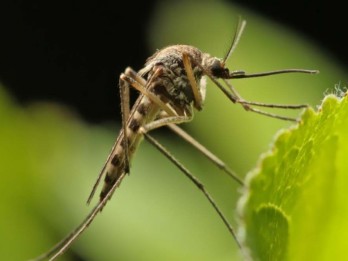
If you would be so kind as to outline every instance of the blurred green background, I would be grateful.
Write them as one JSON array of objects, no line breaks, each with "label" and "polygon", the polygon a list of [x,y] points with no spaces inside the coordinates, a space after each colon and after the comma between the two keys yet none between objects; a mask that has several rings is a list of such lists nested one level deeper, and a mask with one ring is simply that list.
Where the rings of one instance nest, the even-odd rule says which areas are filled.
[{"label": "blurred green background", "polygon": [[[103,125],[89,125],[80,120],[72,110],[61,105],[47,102],[36,103],[26,107],[19,107],[4,90],[0,88],[0,178],[1,193],[0,250],[2,260],[26,260],[42,253],[62,238],[79,223],[91,209],[85,203],[89,193],[119,131],[119,125],[107,123]],[[145,142],[140,147],[132,163],[130,176],[126,178],[107,206],[90,227],[61,260],[138,260],[240,260],[236,245],[224,225],[200,191],[154,148]],[[305,75],[293,74],[233,81],[234,85],[245,99],[273,103],[307,103],[313,106],[318,105],[323,97],[323,93],[334,89],[335,85],[345,80],[346,69],[337,67],[331,58],[323,54],[319,47],[311,43],[302,35],[270,22],[247,10],[218,1],[197,2],[193,1],[171,2],[163,1],[157,8],[148,31],[148,41],[153,51],[170,44],[184,43],[193,45],[217,57],[223,57],[231,42],[239,14],[247,21],[247,27],[235,52],[228,61],[229,70],[244,70],[248,72],[256,72],[286,68],[320,69],[320,75]],[[204,111],[196,114],[192,123],[182,126],[194,137],[222,159],[242,177],[255,166],[260,153],[268,149],[274,135],[280,129],[292,124],[246,112],[239,106],[234,105],[209,81]],[[239,195],[238,186],[187,144],[167,131],[157,131],[153,134],[174,154],[204,183],[223,211],[235,226],[235,207]],[[276,111],[286,115],[297,116],[300,112]]]}]

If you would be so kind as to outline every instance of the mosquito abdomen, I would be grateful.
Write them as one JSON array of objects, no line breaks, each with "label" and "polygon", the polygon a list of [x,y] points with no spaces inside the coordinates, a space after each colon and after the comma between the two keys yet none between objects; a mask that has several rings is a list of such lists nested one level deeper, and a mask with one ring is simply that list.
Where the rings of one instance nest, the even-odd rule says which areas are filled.
[{"label": "mosquito abdomen", "polygon": [[[126,164],[126,160],[131,161],[132,158],[139,144],[142,139],[142,135],[139,128],[154,120],[159,110],[159,108],[152,103],[146,96],[142,96],[138,98],[138,99],[130,114],[126,127],[127,128],[126,135],[126,139],[125,137],[123,129],[117,139],[116,144],[112,153],[109,158],[104,171],[105,172],[104,185],[100,194],[100,200],[103,200],[112,187],[117,181],[122,174],[127,171],[126,167],[128,167]],[[128,148],[128,157],[126,157],[126,149],[125,142],[127,142]]]}]

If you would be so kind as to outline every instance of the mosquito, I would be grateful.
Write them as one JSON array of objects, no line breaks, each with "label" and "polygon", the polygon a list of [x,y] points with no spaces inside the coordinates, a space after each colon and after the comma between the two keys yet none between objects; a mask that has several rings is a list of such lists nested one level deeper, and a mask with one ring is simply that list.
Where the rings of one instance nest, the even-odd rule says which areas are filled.
[{"label": "mosquito", "polygon": [[[236,243],[240,247],[239,241],[234,230],[225,216],[207,191],[202,183],[163,146],[148,133],[153,130],[165,126],[192,145],[218,167],[230,176],[234,181],[243,186],[243,181],[221,160],[177,125],[193,120],[194,110],[201,111],[205,100],[206,86],[206,76],[234,103],[240,104],[246,110],[283,120],[296,121],[295,119],[274,114],[257,109],[254,107],[264,107],[288,109],[299,109],[307,107],[307,105],[295,105],[271,104],[247,101],[241,97],[228,80],[272,75],[286,73],[303,73],[316,74],[318,70],[292,69],[287,69],[251,74],[241,71],[230,71],[225,66],[228,59],[236,47],[247,22],[240,19],[237,26],[230,48],[224,58],[220,59],[203,52],[193,46],[185,45],[172,45],[159,50],[146,60],[145,67],[137,72],[129,67],[120,75],[119,86],[121,101],[122,127],[118,137],[93,187],[87,202],[90,203],[102,178],[104,178],[104,184],[100,194],[100,199],[98,203],[80,225],[48,252],[40,256],[34,260],[55,260],[58,256],[62,255],[89,225],[103,208],[123,179],[130,171],[130,165],[131,159],[143,138],[165,155],[173,163],[192,181],[205,196],[217,213]],[[130,107],[130,88],[136,89],[140,94],[131,109]]]}]

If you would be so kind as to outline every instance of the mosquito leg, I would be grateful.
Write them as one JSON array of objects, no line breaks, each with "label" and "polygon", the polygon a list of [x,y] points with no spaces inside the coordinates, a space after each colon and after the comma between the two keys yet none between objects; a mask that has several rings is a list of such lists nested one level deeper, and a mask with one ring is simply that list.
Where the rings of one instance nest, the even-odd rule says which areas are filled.
[{"label": "mosquito leg", "polygon": [[[242,105],[245,110],[250,111],[270,117],[289,121],[297,121],[297,119],[289,117],[279,115],[267,112],[262,111],[254,108],[249,105],[253,103],[251,102],[247,102],[240,98],[240,97],[237,93],[234,88],[228,90],[218,81],[213,77],[211,75],[207,74],[210,79],[218,86],[220,90],[222,90],[225,95],[234,103],[238,103]],[[293,106],[291,105],[285,105],[285,107],[281,107],[281,105],[280,105],[276,108],[292,108],[288,106]],[[305,105],[300,105],[295,108],[291,109],[297,109],[305,107],[303,106]],[[232,85],[228,83],[226,84],[230,87],[232,87]],[[263,106],[266,107],[272,107],[270,106]]]},{"label": "mosquito leg", "polygon": [[[208,76],[221,91],[234,103],[238,103],[242,105],[245,110],[250,111],[270,117],[289,121],[297,121],[297,119],[289,117],[277,115],[277,114],[270,113],[253,108],[251,105],[274,108],[294,109],[298,109],[307,107],[307,105],[289,105],[271,104],[254,102],[246,101],[240,97],[240,96],[230,83],[228,82],[224,79],[225,84],[231,89],[229,90],[227,89],[201,65],[198,63],[195,64],[200,67],[204,72],[204,74]],[[242,70],[240,74],[243,74]]]},{"label": "mosquito leg", "polygon": [[144,126],[143,127],[144,130],[146,130],[146,132],[165,126],[169,124],[177,124],[191,121],[192,119],[192,117],[182,116],[168,116],[170,117],[161,118],[149,123]]},{"label": "mosquito leg", "polygon": [[217,205],[213,199],[207,191],[204,186],[195,176],[191,174],[189,170],[180,163],[172,154],[151,136],[147,133],[145,129],[143,129],[143,134],[146,140],[149,142],[161,152],[175,165],[184,173],[186,177],[190,179],[205,196],[218,214],[228,229],[232,236],[235,240],[240,248],[241,248],[240,242],[239,241],[234,230],[227,219]]},{"label": "mosquito leg", "polygon": [[142,77],[135,71],[130,67],[127,67],[125,71],[125,74],[128,76],[132,78],[143,86],[146,86],[147,85],[147,81]]},{"label": "mosquito leg", "polygon": [[225,84],[229,87],[231,91],[237,99],[236,102],[241,104],[244,105],[250,105],[264,107],[272,108],[291,109],[300,109],[308,107],[308,105],[304,104],[273,104],[257,102],[249,101],[244,100],[239,94],[236,90],[228,81],[224,79]]},{"label": "mosquito leg", "polygon": [[[152,80],[152,79],[156,77],[161,73],[161,69],[159,68],[153,75],[151,79],[148,81],[146,85],[144,85],[140,82],[136,81],[136,79],[125,74],[121,74],[120,78],[128,83],[133,87],[146,96],[152,101],[155,103],[163,110],[169,115],[173,116],[177,115],[173,108],[166,104],[157,96],[146,88]],[[131,68],[127,68],[126,71],[126,72]]]},{"label": "mosquito leg", "polygon": [[[146,96],[153,102],[157,105],[170,116],[175,118],[177,115],[176,111],[169,105],[165,103],[157,96],[154,93],[150,92],[148,87],[155,77],[156,77],[162,72],[161,68],[158,68],[150,79],[147,81],[136,73],[132,68],[128,67],[123,74],[121,74],[119,82],[120,90],[121,103],[122,113],[122,125],[123,135],[127,137],[127,125],[130,112],[129,111],[129,90],[131,86]],[[107,165],[114,153],[116,143],[115,143],[96,181],[88,198],[87,203],[88,204],[90,203],[101,180],[105,173]],[[124,144],[125,152],[125,172],[129,174],[129,152],[128,143]],[[181,120],[185,122],[185,119]],[[165,125],[164,123],[161,125]]]},{"label": "mosquito leg", "polygon": [[67,250],[72,244],[80,235],[83,231],[87,229],[87,228],[97,215],[102,209],[110,198],[115,190],[120,184],[123,179],[126,175],[126,173],[123,173],[116,182],[111,189],[102,200],[98,204],[88,215],[79,226],[72,231],[69,235],[58,243],[49,251],[36,258],[30,261],[39,261],[48,259],[51,261],[55,260]]},{"label": "mosquito leg", "polygon": [[221,160],[196,140],[186,132],[175,124],[186,122],[191,120],[191,118],[179,117],[169,117],[165,114],[161,113],[160,116],[161,118],[151,123],[147,124],[144,128],[147,132],[154,129],[159,127],[166,126],[179,136],[189,143],[205,156],[216,165],[216,166],[224,171],[240,185],[244,185],[243,181],[239,177]]},{"label": "mosquito leg", "polygon": [[203,109],[202,108],[202,102],[203,98],[199,89],[193,73],[192,66],[189,56],[187,53],[183,53],[183,63],[186,73],[187,76],[191,86],[192,91],[194,95],[194,101],[195,107],[199,110]]},{"label": "mosquito leg", "polygon": [[[129,116],[130,107],[129,96],[129,84],[120,77],[119,82],[119,87],[121,104],[122,126],[123,132],[126,137],[127,135],[127,128],[126,126],[127,120]],[[99,184],[101,180],[101,179],[105,173],[106,166],[114,152],[116,143],[115,143],[111,150],[111,151],[101,171],[98,176],[96,181],[94,184],[89,196],[87,200],[87,204],[90,204],[91,201]],[[128,143],[126,143],[125,146],[125,172],[129,174],[129,160],[128,156],[129,154]],[[125,72],[127,73],[127,68]]]},{"label": "mosquito leg", "polygon": [[306,108],[309,106],[306,104],[273,104],[267,103],[257,102],[242,100],[237,100],[237,103],[249,105],[263,107],[272,108],[289,109],[299,109]]},{"label": "mosquito leg", "polygon": [[[214,77],[200,64],[198,63],[194,63],[199,67],[200,67],[204,74],[208,76],[221,91],[234,103],[237,103],[240,99],[233,88],[230,88],[230,90],[227,89]],[[245,110],[251,110],[251,107],[247,104],[242,104]],[[241,30],[243,30],[244,25],[246,24],[243,24]],[[238,37],[240,37],[239,35]],[[241,73],[243,73],[242,71]]]},{"label": "mosquito leg", "polygon": [[254,112],[262,115],[283,120],[292,121],[297,121],[297,119],[267,112],[251,107],[250,105],[257,106],[273,108],[292,109],[299,109],[308,107],[307,105],[303,104],[296,105],[282,104],[270,104],[266,103],[252,102],[244,100],[230,83],[224,79],[225,84],[229,87],[234,96],[235,102],[241,104],[245,110]]},{"label": "mosquito leg", "polygon": [[[122,124],[123,134],[124,132],[124,137],[128,137],[127,132],[127,121],[129,117],[130,105],[129,88],[129,84],[120,77],[119,82],[120,97],[121,105]],[[124,142],[125,155],[124,170],[126,173],[130,173],[129,162],[129,151],[128,142]]]},{"label": "mosquito leg", "polygon": [[174,124],[168,124],[167,127],[177,134],[179,136],[189,143],[205,156],[214,164],[219,168],[223,170],[226,173],[233,179],[238,183],[243,186],[244,184],[242,180],[220,159],[201,144],[197,141],[180,127]]},{"label": "mosquito leg", "polygon": [[[122,118],[122,125],[124,136],[128,138],[127,131],[127,121],[129,117],[129,112],[130,108],[129,101],[129,90],[130,86],[140,91],[145,95],[147,95],[150,99],[154,99],[156,103],[160,106],[168,108],[168,105],[165,105],[159,98],[148,91],[148,87],[151,82],[153,78],[157,77],[157,75],[162,72],[159,70],[156,71],[149,81],[147,81],[136,73],[132,68],[128,67],[123,75],[121,75],[119,83],[120,89],[121,104]],[[128,144],[126,143],[124,144],[125,152],[125,172],[129,174],[129,151]]]}]

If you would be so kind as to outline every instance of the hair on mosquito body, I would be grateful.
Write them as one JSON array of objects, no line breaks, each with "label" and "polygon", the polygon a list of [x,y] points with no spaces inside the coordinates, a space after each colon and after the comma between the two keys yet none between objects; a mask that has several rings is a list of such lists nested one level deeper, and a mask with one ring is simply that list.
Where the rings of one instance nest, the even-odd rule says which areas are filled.
[{"label": "hair on mosquito body", "polygon": [[[262,111],[254,107],[264,107],[288,109],[299,109],[304,108],[308,105],[295,105],[271,104],[247,101],[241,97],[228,80],[258,77],[284,73],[317,73],[317,70],[288,69],[249,74],[244,71],[230,71],[226,66],[226,62],[236,47],[246,24],[245,20],[240,20],[237,27],[232,43],[226,54],[222,59],[201,51],[197,48],[189,45],[176,45],[168,46],[156,52],[146,60],[144,67],[137,72],[129,66],[119,77],[119,88],[121,100],[122,128],[110,153],[93,187],[87,202],[90,203],[100,182],[104,177],[104,184],[101,190],[99,201],[79,226],[49,251],[34,260],[54,260],[65,252],[94,219],[111,197],[123,179],[130,171],[129,163],[143,138],[155,147],[181,171],[202,193],[212,206],[240,249],[241,245],[233,228],[203,184],[161,144],[148,133],[153,130],[164,126],[168,128],[195,148],[239,185],[243,186],[243,181],[220,159],[181,128],[177,125],[193,120],[194,110],[202,111],[206,93],[206,77],[225,94],[230,101],[240,104],[246,110],[283,120],[296,121],[295,119]],[[131,108],[129,93],[132,88],[139,92],[139,96]]]}]

